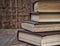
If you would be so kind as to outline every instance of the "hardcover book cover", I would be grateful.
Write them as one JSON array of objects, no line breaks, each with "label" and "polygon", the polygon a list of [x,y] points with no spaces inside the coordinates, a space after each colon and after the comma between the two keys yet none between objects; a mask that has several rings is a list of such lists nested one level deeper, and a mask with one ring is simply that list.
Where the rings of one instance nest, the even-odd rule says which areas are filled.
[{"label": "hardcover book cover", "polygon": [[47,32],[40,32],[36,33],[38,32],[34,33],[36,32],[31,32],[27,30],[19,30],[17,34],[17,36],[18,40],[23,42],[35,45],[40,46],[44,46],[49,45],[47,46],[56,45],[60,45],[60,31],[57,31],[53,32],[55,31]]}]

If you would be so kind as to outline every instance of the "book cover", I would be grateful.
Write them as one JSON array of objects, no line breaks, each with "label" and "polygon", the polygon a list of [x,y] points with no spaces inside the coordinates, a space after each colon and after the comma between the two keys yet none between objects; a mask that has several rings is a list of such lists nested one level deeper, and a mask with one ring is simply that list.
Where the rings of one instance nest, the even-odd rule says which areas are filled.
[{"label": "book cover", "polygon": [[39,0],[38,3],[38,11],[41,12],[60,12],[60,7],[59,3],[60,5],[60,0]]},{"label": "book cover", "polygon": [[44,46],[49,45],[47,46],[56,45],[60,45],[60,31],[51,32],[53,31],[49,32],[40,32],[38,33],[32,32],[25,30],[19,30],[17,34],[18,37],[17,37],[19,41],[23,41],[23,42],[35,45],[39,46],[43,45],[41,46]]},{"label": "book cover", "polygon": [[51,31],[55,31],[60,30],[60,22],[42,22],[30,21],[26,21],[21,24],[21,25],[23,29],[29,30],[33,32],[40,32]]},{"label": "book cover", "polygon": [[60,22],[60,12],[34,12],[32,13],[31,14],[31,20],[37,21],[40,22]]}]

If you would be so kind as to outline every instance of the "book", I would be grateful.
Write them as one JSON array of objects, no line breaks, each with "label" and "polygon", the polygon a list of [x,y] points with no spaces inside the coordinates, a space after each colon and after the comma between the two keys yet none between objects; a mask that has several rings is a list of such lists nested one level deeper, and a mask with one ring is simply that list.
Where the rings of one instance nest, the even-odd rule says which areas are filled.
[{"label": "book", "polygon": [[[60,5],[60,0],[39,0],[38,3],[38,10],[36,11],[43,12],[60,12],[60,7],[59,3]],[[35,9],[35,8],[34,7],[34,9]]]},{"label": "book", "polygon": [[[42,46],[40,45],[45,46],[45,45],[50,44],[47,46],[54,45],[60,45],[59,42],[60,44],[60,31],[58,31],[52,32],[54,31],[48,32],[40,32],[38,33],[32,32],[25,30],[19,30],[17,34],[17,36],[18,40],[23,42],[27,43],[38,46]],[[56,42],[57,40],[57,44],[55,44]],[[47,43],[48,44],[46,44],[46,43]],[[53,43],[53,44],[52,45],[52,43]]]},{"label": "book", "polygon": [[31,20],[37,21],[40,22],[60,22],[60,13],[58,12],[35,12],[31,13]]},{"label": "book", "polygon": [[42,38],[42,46],[55,46],[60,45],[60,34],[58,35],[54,35],[46,36]]},{"label": "book", "polygon": [[58,22],[49,22],[45,23],[47,22],[43,22],[31,21],[24,21],[21,25],[22,28],[28,30],[29,30],[33,32],[40,32],[53,31],[60,30],[60,23]]},{"label": "book", "polygon": [[28,33],[29,32],[25,30],[21,30],[19,31],[18,31],[17,35],[18,33],[18,39],[19,41],[23,41],[30,44],[35,45],[40,45],[41,37],[36,36],[38,35],[34,35],[31,33],[32,34]]},{"label": "book", "polygon": [[34,12],[38,12],[38,1],[35,1],[33,4],[33,10]]}]

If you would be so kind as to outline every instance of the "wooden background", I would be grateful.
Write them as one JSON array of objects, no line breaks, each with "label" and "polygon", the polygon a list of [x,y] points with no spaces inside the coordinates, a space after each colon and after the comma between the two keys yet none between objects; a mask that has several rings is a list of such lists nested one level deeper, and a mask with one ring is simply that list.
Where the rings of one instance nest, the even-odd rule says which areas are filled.
[{"label": "wooden background", "polygon": [[33,4],[32,6],[33,2],[37,1],[35,0],[0,0],[0,29],[20,29],[21,27],[21,23],[25,20],[29,20],[30,18],[30,14],[28,13],[33,12]]}]

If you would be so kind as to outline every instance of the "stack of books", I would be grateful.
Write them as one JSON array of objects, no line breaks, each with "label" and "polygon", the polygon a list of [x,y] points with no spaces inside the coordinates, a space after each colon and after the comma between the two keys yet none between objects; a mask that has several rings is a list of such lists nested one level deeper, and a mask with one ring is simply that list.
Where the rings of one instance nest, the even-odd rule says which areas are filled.
[{"label": "stack of books", "polygon": [[27,21],[24,21],[21,25],[23,29],[18,31],[17,36],[19,37],[17,37],[19,41],[22,41],[33,45],[40,46],[60,46],[60,7],[59,3],[60,5],[60,0],[41,0],[34,2],[33,6],[34,4],[34,12],[30,13],[31,15],[31,20]]}]

